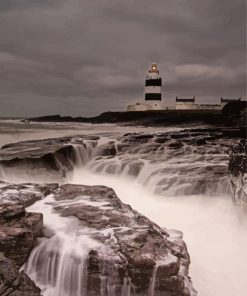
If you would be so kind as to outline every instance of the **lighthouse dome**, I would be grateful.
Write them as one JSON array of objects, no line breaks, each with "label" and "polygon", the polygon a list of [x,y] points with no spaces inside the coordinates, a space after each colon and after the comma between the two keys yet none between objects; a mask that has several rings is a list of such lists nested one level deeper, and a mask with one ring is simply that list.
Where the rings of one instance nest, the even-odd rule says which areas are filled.
[{"label": "lighthouse dome", "polygon": [[159,73],[158,65],[156,63],[152,63],[151,66],[150,70],[147,72],[152,73]]},{"label": "lighthouse dome", "polygon": [[151,64],[152,68],[155,67],[157,68],[157,63],[153,63]]}]

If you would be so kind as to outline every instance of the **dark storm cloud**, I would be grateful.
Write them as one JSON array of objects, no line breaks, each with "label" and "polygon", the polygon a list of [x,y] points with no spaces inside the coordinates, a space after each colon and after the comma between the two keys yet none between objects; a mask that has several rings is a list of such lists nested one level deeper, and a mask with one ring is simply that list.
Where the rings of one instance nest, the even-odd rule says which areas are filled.
[{"label": "dark storm cloud", "polygon": [[163,93],[166,100],[171,103],[175,96],[197,96],[203,99],[218,100],[220,96],[231,97],[245,96],[245,0],[198,1],[194,0],[128,0],[124,1],[116,0],[8,0],[0,2],[0,115],[15,115],[19,116],[36,114],[57,113],[77,115],[82,113],[86,115],[110,109],[114,110],[124,108],[130,102],[143,98],[143,82],[147,68],[152,61],[159,63],[165,86]]}]

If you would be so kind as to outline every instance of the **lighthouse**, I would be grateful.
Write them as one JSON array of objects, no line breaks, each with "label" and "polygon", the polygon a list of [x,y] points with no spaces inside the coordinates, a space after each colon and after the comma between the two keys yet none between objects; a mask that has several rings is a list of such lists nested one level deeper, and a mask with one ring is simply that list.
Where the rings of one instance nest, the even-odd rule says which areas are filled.
[{"label": "lighthouse", "polygon": [[161,90],[162,84],[162,80],[160,76],[159,77],[159,72],[158,67],[156,63],[154,63],[151,65],[151,69],[148,71],[148,75],[146,76],[145,87],[145,101],[148,103],[160,103],[160,102],[162,98]]},{"label": "lighthouse", "polygon": [[127,106],[127,111],[139,111],[158,110],[162,110],[164,109],[161,102],[162,100],[162,94],[161,90],[162,84],[162,80],[160,76],[158,66],[156,63],[152,63],[145,80],[145,93],[144,100]]}]

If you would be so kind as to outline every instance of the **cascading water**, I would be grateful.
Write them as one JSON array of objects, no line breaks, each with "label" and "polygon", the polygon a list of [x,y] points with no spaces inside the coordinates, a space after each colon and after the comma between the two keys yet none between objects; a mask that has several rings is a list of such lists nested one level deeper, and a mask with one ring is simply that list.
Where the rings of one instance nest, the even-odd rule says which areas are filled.
[{"label": "cascading water", "polygon": [[85,141],[85,143],[79,144],[73,144],[73,146],[75,154],[75,166],[79,167],[83,167],[90,159],[95,154],[93,154],[95,146],[97,145],[97,142],[89,142]]},{"label": "cascading water", "polygon": [[[191,151],[191,147],[186,147],[182,154],[172,150],[144,153],[145,147],[141,146],[140,154],[135,146],[136,154],[131,151],[125,152],[121,155],[104,156],[93,158],[83,167],[75,169],[71,182],[78,184],[82,183],[89,185],[100,184],[112,187],[116,192],[120,199],[146,215],[161,226],[182,230],[191,256],[191,274],[195,286],[201,296],[214,296],[223,295],[227,296],[238,295],[243,295],[247,289],[247,263],[241,259],[245,257],[244,249],[247,245],[246,229],[247,223],[243,209],[234,207],[230,197],[227,197],[229,185],[229,178],[227,170],[228,156],[221,151],[212,153],[199,154]],[[150,296],[153,292],[154,287],[150,289]],[[154,280],[150,286],[154,286]]]},{"label": "cascading water", "polygon": [[242,260],[245,256],[245,248],[247,244],[246,230],[247,224],[246,218],[241,208],[234,207],[231,200],[227,198],[216,196],[195,195],[191,196],[174,196],[171,198],[148,192],[144,186],[126,177],[106,175],[98,175],[85,169],[75,171],[72,182],[78,184],[82,183],[89,185],[97,184],[112,187],[116,192],[120,199],[148,217],[153,221],[162,226],[181,230],[184,234],[184,240],[186,241],[191,258],[190,272],[195,288],[199,291],[199,295],[206,296],[212,296],[223,295],[228,296],[235,295],[243,295],[243,291],[246,291],[246,262]]},{"label": "cascading water", "polygon": [[[103,259],[100,266],[101,281],[100,288],[100,296],[119,296],[119,281],[116,268],[109,261],[108,257],[111,258],[112,254],[111,249],[98,242],[91,238],[95,234],[95,230],[81,226],[77,219],[70,217],[63,217],[54,211],[54,207],[70,205],[73,203],[78,205],[86,200],[78,198],[72,202],[70,200],[56,201],[51,193],[51,195],[29,207],[28,211],[43,213],[45,224],[45,232],[46,238],[42,238],[37,247],[33,249],[26,264],[23,267],[24,271],[29,275],[42,290],[43,296],[88,296],[87,277],[88,279],[88,258],[90,250],[97,250],[101,255]],[[127,278],[125,278],[121,287],[121,296],[131,296],[130,291],[131,284]],[[101,203],[103,207],[105,203]]]},{"label": "cascading water", "polygon": [[155,296],[155,290],[156,278],[158,266],[158,264],[156,264],[153,268],[153,273],[150,284],[149,291],[149,295],[151,296]]},{"label": "cascading water", "polygon": [[49,238],[42,239],[41,243],[33,250],[26,265],[25,264],[24,269],[37,284],[42,288],[44,296],[87,296],[86,291],[86,278],[87,274],[86,269],[86,263],[89,250],[93,248],[99,249],[103,247],[97,242],[90,238],[90,229],[81,228],[77,220],[70,217],[66,218],[59,215],[53,212],[53,206],[60,204],[53,199],[52,194],[45,199],[38,202],[27,209],[33,212],[42,212],[44,216],[45,225]]},{"label": "cascading water", "polygon": [[[161,149],[153,152],[152,144],[139,145],[139,151],[137,144],[122,152],[111,155],[101,155],[101,150],[100,146],[97,147],[98,157],[87,158],[87,163],[84,163],[81,167],[86,166],[89,170],[98,174],[106,174],[123,176],[135,178],[140,184],[145,185],[145,188],[152,192],[160,194],[164,193],[165,196],[190,195],[194,194],[217,195],[226,195],[229,182],[229,178],[227,170],[227,163],[228,159],[226,154],[213,154],[207,153],[201,154],[194,151],[193,147],[184,147],[179,153],[171,149]],[[79,160],[76,167],[80,167],[80,161]],[[84,157],[85,152],[83,152],[80,157]]]},{"label": "cascading water", "polygon": [[[163,142],[162,138],[158,135],[146,141],[134,142],[131,135],[122,137],[114,140],[114,136],[103,136],[97,142],[83,141],[83,145],[76,140],[72,143],[75,154],[75,160],[73,172],[62,181],[87,185],[105,185],[113,188],[121,200],[147,216],[161,226],[182,230],[191,256],[191,264],[190,271],[195,287],[199,292],[199,296],[220,296],[244,295],[247,290],[247,265],[244,259],[247,245],[246,227],[247,225],[246,216],[242,208],[233,206],[231,199],[227,195],[229,180],[227,169],[228,159],[228,151],[225,143],[219,143],[215,140],[214,145],[206,143],[202,146],[197,146],[186,143],[180,147],[169,139]],[[51,196],[46,199],[35,203],[30,210],[44,213],[45,226],[49,231],[47,235],[33,251],[25,267],[25,271],[31,276],[42,289],[44,296],[84,296],[86,279],[85,264],[90,247],[101,248],[94,240],[89,239],[88,230],[79,228],[76,221],[70,218],[62,217],[52,211],[52,207],[55,202]],[[56,181],[53,174],[47,178],[41,177],[48,172],[38,170],[37,177],[33,178],[33,172],[22,178],[21,173],[14,178],[9,179],[19,183],[33,181],[41,183],[48,180],[52,182]],[[131,296],[130,285],[126,277],[121,296]],[[150,296],[155,296],[155,273],[158,269],[154,269],[153,279],[150,285]],[[5,174],[5,181],[11,176]],[[102,296],[105,290],[102,286]]]}]

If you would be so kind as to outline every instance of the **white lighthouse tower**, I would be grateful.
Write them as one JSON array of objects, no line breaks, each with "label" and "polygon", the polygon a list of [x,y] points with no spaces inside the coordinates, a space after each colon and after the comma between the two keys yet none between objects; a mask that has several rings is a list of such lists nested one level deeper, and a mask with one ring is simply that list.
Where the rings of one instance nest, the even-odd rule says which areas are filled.
[{"label": "white lighthouse tower", "polygon": [[162,80],[159,74],[159,70],[157,65],[156,63],[152,63],[151,68],[148,72],[145,82],[145,94],[144,101],[135,103],[136,104],[128,105],[127,110],[130,111],[138,111],[157,110],[162,110],[163,108],[161,101],[162,101],[162,90],[161,92],[162,84]]},{"label": "white lighthouse tower", "polygon": [[152,63],[150,71],[149,69],[148,74],[146,77],[145,86],[145,102],[152,106],[151,110],[158,110],[162,109],[161,103],[162,97],[161,89],[162,85],[162,80],[160,76],[159,77],[159,72],[158,67],[156,63]]}]

